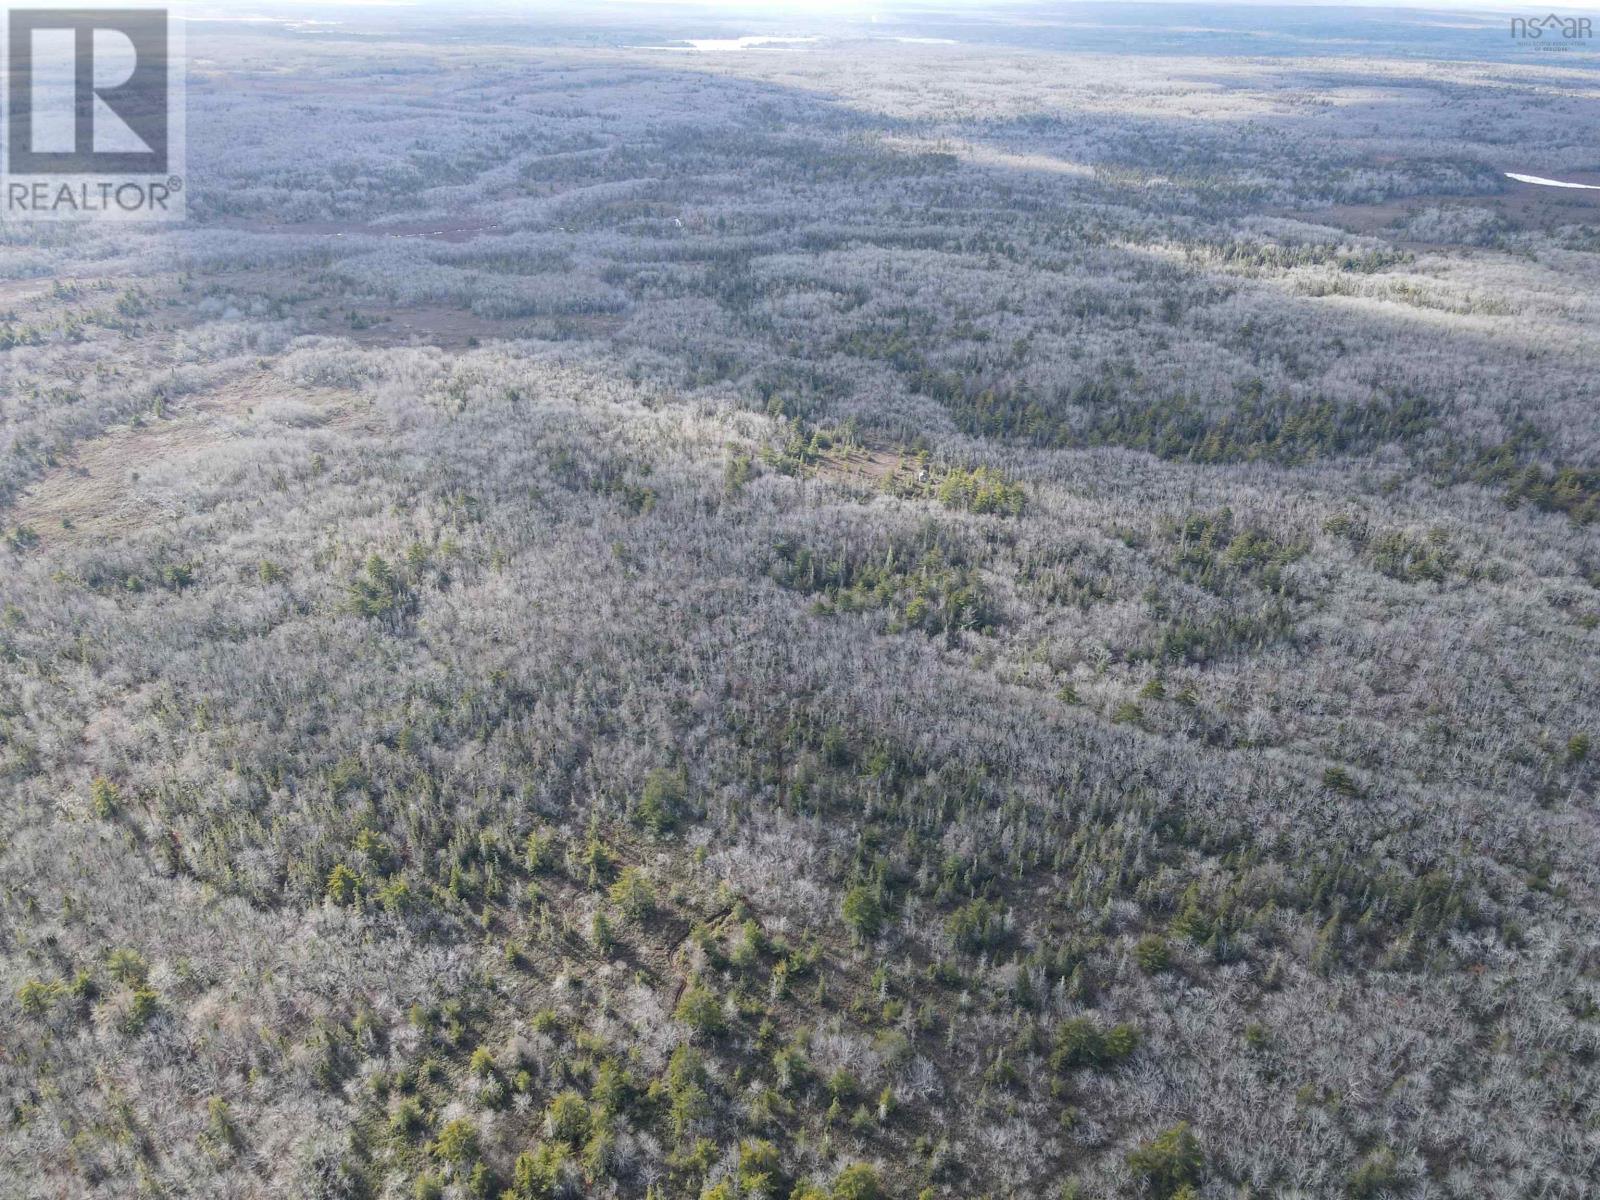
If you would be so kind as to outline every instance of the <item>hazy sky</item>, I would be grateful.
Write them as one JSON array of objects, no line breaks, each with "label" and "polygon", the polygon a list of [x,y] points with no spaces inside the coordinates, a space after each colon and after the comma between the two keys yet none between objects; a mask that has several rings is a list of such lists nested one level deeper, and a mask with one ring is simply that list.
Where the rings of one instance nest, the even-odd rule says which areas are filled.
[{"label": "hazy sky", "polygon": [[[1066,15],[1077,7],[1114,8],[1107,0],[1000,0],[749,0],[483,0],[190,0],[189,11],[247,11],[266,15],[276,11],[358,7],[431,8],[543,14],[654,9],[692,14],[696,12],[737,13],[751,17],[815,13],[870,19],[874,14],[1034,9]],[[1390,0],[1345,0],[1331,5],[1324,0],[1161,0],[1131,0],[1135,4],[1162,4],[1197,7],[1310,7],[1522,13],[1534,12],[1591,12],[1600,10],[1600,0],[1567,0],[1553,5],[1546,0],[1417,0],[1397,4]]]},{"label": "hazy sky", "polygon": [[[823,12],[867,17],[876,12],[1007,9],[1026,7],[1069,10],[1075,5],[1069,0],[1057,4],[1046,0],[1008,0],[999,4],[994,0],[769,0],[754,3],[748,0],[583,0],[582,7],[655,7],[684,10],[707,9],[753,13],[770,12]],[[1573,0],[1552,5],[1546,0],[1415,0],[1409,3],[1396,3],[1392,0],[1346,0],[1331,4],[1324,0],[1182,0],[1134,0],[1132,2],[1213,7],[1308,7],[1410,9],[1486,12],[1586,12],[1600,9],[1600,0]],[[529,7],[552,7],[549,3]]]}]

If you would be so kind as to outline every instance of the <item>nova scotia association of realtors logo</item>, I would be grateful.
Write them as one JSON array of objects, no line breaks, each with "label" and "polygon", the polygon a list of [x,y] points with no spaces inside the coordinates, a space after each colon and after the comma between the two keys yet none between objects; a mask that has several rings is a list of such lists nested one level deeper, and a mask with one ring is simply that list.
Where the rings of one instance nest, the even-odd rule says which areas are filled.
[{"label": "nova scotia association of realtors logo", "polygon": [[0,160],[0,215],[13,220],[44,219],[174,220],[184,216],[184,100],[181,25],[165,8],[114,7],[110,8],[10,8],[5,15],[3,119],[0,123],[4,146]]},{"label": "nova scotia association of realtors logo", "polygon": [[1555,13],[1550,13],[1542,17],[1516,17],[1511,19],[1511,35],[1514,39],[1535,41],[1552,40],[1574,41],[1593,38],[1593,18],[1585,16],[1561,16]]}]

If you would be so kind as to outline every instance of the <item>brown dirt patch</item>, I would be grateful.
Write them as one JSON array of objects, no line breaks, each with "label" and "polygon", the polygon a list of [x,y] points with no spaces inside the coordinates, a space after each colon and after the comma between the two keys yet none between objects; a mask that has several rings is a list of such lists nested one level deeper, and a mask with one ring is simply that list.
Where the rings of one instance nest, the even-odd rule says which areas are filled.
[{"label": "brown dirt patch", "polygon": [[844,449],[836,447],[820,460],[817,468],[819,476],[878,489],[904,465],[904,456],[897,452],[871,448]]},{"label": "brown dirt patch", "polygon": [[355,406],[350,393],[297,387],[265,371],[255,371],[210,391],[187,396],[169,405],[162,415],[116,428],[77,447],[70,461],[52,471],[25,491],[12,506],[7,523],[30,528],[42,544],[82,544],[116,538],[176,516],[179,510],[172,496],[140,479],[154,465],[180,465],[197,460],[222,441],[235,435],[235,423],[259,404],[290,399],[313,409],[325,425],[340,425],[355,419]]}]

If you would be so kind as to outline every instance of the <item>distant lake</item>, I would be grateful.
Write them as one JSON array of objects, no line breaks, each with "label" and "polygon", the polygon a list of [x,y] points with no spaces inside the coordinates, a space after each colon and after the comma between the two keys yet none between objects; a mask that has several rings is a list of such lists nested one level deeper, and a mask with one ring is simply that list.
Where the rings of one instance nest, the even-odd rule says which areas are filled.
[{"label": "distant lake", "polygon": [[1559,181],[1541,177],[1515,173],[1505,172],[1506,177],[1519,182],[1546,187],[1587,190],[1600,190],[1600,185],[1578,182]]}]

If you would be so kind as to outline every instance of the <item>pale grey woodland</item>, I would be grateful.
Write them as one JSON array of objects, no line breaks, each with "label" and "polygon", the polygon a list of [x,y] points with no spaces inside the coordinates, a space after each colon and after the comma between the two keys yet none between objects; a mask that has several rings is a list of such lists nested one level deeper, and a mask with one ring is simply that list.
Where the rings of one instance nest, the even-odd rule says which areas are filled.
[{"label": "pale grey woodland", "polygon": [[189,221],[171,227],[14,225],[0,237],[0,1194],[9,1197],[839,1197],[1589,1197],[1600,1184],[1600,817],[1595,796],[1600,587],[1600,233],[1595,200],[1508,183],[1504,171],[1594,172],[1600,159],[1600,77],[1594,52],[1509,58],[1499,23],[1452,18],[1433,58],[1407,17],[1350,21],[1316,42],[1287,14],[1250,16],[1298,47],[1272,58],[1235,13],[1206,41],[1104,30],[1080,18],[828,25],[781,45],[691,44],[784,27],[676,25],[661,11],[598,27],[349,13],[344,24],[193,22],[189,34]]}]

